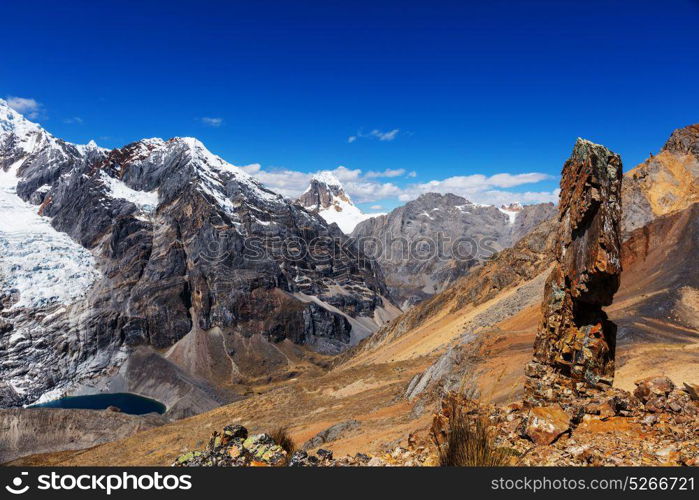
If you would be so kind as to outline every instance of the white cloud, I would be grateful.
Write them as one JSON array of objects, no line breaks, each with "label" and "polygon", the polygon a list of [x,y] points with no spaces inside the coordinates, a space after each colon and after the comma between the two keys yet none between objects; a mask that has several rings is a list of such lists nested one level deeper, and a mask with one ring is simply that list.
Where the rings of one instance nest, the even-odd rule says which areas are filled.
[{"label": "white cloud", "polygon": [[400,129],[396,128],[388,131],[382,131],[378,129],[374,129],[367,133],[360,130],[354,135],[349,136],[347,140],[348,143],[352,143],[356,141],[360,138],[371,139],[376,139],[383,142],[392,141],[399,135]]},{"label": "white cloud", "polygon": [[43,105],[34,99],[14,96],[8,96],[6,100],[8,105],[17,112],[23,114],[26,118],[35,119],[39,117],[43,110]]},{"label": "white cloud", "polygon": [[399,129],[394,129],[386,132],[382,132],[376,129],[373,129],[370,134],[374,137],[378,138],[381,141],[391,141],[395,139],[399,132]]},{"label": "white cloud", "polygon": [[535,193],[530,192],[524,193],[517,193],[501,190],[497,188],[510,188],[526,184],[535,184],[542,181],[553,179],[550,175],[539,173],[511,174],[505,173],[488,176],[477,174],[466,176],[455,176],[440,180],[432,180],[425,183],[414,184],[407,186],[399,196],[400,201],[409,201],[416,198],[421,194],[432,192],[457,194],[464,197],[473,202],[492,204],[498,204],[503,200],[507,202],[520,201],[526,203],[552,201],[554,196],[553,192]]},{"label": "white cloud", "polygon": [[383,206],[381,205],[373,205],[369,208],[372,210],[379,210],[383,209]]},{"label": "white cloud", "polygon": [[76,116],[72,117],[70,117],[63,120],[65,124],[81,124],[85,121],[80,117]]},{"label": "white cloud", "polygon": [[[549,175],[541,173],[512,174],[502,173],[489,176],[478,174],[467,176],[455,176],[439,180],[399,186],[392,182],[385,182],[378,179],[406,175],[403,169],[388,169],[382,172],[364,172],[360,169],[350,169],[344,166],[339,166],[330,171],[341,181],[346,191],[356,203],[375,203],[381,200],[399,200],[403,202],[410,201],[428,192],[451,193],[462,196],[472,202],[497,205],[511,203],[517,201],[524,203],[557,202],[559,190],[514,192],[510,188],[552,179]],[[307,189],[313,174],[281,168],[264,168],[258,164],[251,164],[241,168],[258,179],[269,188],[291,199],[295,199]],[[378,210],[379,205],[374,205],[371,209]],[[415,172],[409,172],[408,177]]]},{"label": "white cloud", "polygon": [[365,175],[366,178],[387,178],[398,177],[403,176],[406,172],[406,170],[401,168],[402,169],[387,169],[381,172],[371,171],[367,172]]},{"label": "white cloud", "polygon": [[203,124],[208,126],[215,127],[220,127],[223,123],[223,118],[217,117],[204,117],[200,118],[200,120]]}]

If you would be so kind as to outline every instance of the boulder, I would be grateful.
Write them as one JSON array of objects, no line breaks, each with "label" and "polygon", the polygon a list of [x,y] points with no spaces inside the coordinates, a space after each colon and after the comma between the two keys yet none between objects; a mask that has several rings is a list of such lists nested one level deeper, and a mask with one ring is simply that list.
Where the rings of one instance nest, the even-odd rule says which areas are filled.
[{"label": "boulder", "polygon": [[338,439],[347,433],[360,427],[361,424],[356,420],[348,420],[350,421],[341,422],[330,427],[320,432],[306,442],[302,447],[304,450],[315,449],[324,444]]},{"label": "boulder", "polygon": [[540,407],[532,408],[529,413],[525,433],[533,442],[539,445],[549,445],[570,429],[571,420],[568,414],[557,404],[552,406]]},{"label": "boulder", "polygon": [[684,390],[689,394],[691,399],[694,401],[699,401],[699,385],[685,382],[684,385]]},{"label": "boulder", "polygon": [[660,396],[664,397],[671,393],[675,386],[673,382],[666,376],[653,376],[647,378],[635,381],[636,388],[634,394],[638,399],[645,403],[653,396]]}]

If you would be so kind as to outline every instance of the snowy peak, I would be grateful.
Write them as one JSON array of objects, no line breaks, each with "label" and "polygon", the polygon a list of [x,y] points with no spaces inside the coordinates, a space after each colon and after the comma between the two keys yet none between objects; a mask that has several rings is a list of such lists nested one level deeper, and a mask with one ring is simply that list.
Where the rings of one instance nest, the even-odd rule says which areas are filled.
[{"label": "snowy peak", "polygon": [[309,186],[303,194],[298,199],[299,203],[306,208],[313,211],[319,211],[329,209],[334,206],[339,207],[343,202],[353,206],[351,199],[345,192],[341,182],[330,172],[326,171],[322,171],[313,175]]},{"label": "snowy peak", "polygon": [[350,234],[359,222],[382,214],[365,214],[359,208],[355,206],[339,180],[330,171],[322,171],[313,175],[309,187],[296,201],[309,211],[320,214],[328,223],[336,223],[344,233]]},{"label": "snowy peak", "polygon": [[173,198],[183,189],[192,186],[207,197],[214,204],[231,215],[236,211],[233,198],[240,197],[247,198],[252,197],[267,203],[283,203],[283,197],[268,190],[247,173],[212,153],[197,139],[190,137],[176,137],[168,140],[157,138],[143,139],[119,149],[112,150],[100,167],[104,170],[103,181],[107,185],[110,196],[133,202],[145,212],[152,212],[160,200]]},{"label": "snowy peak", "polygon": [[7,149],[12,149],[14,156],[25,154],[31,154],[43,147],[51,144],[56,145],[59,141],[47,132],[39,125],[30,121],[10,107],[8,103],[4,100],[0,99],[0,145],[2,145]]},{"label": "snowy peak", "polygon": [[507,205],[501,205],[501,209],[514,212],[519,212],[523,210],[523,205],[519,202],[515,202]]},{"label": "snowy peak", "polygon": [[343,188],[341,183],[333,173],[329,171],[320,171],[313,175],[312,181],[316,181],[321,184],[324,184],[329,187],[336,187],[342,190]]},{"label": "snowy peak", "polygon": [[502,205],[498,208],[501,212],[508,216],[510,225],[514,224],[519,213],[523,210],[523,206],[518,202],[515,202],[508,205]]}]

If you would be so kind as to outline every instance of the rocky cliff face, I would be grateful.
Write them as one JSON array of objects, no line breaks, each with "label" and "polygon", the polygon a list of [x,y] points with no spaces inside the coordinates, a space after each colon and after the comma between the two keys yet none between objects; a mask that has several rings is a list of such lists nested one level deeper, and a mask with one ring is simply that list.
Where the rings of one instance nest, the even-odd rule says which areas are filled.
[{"label": "rocky cliff face", "polygon": [[[372,332],[388,316],[388,294],[379,269],[339,231],[320,218],[263,187],[243,171],[212,154],[193,138],[146,139],[109,152],[93,145],[76,146],[57,139],[0,102],[0,167],[2,206],[13,210],[0,227],[0,243],[6,251],[0,262],[2,286],[2,326],[0,336],[0,371],[4,385],[0,407],[31,402],[51,389],[63,390],[80,380],[91,379],[118,368],[137,346],[147,346],[164,351],[163,357],[212,384],[224,385],[245,377],[248,369],[271,370],[285,360],[274,346],[284,341],[326,353],[338,353]],[[211,352],[220,368],[215,377],[202,368],[212,364]],[[21,269],[28,256],[37,260],[32,269]],[[14,216],[23,218],[22,224],[10,224]]]},{"label": "rocky cliff face", "polygon": [[683,209],[699,201],[699,123],[675,130],[657,155],[652,155],[643,163],[626,173],[622,193],[624,209],[623,220],[624,238],[628,237],[634,230],[644,226],[656,218]]},{"label": "rocky cliff face", "polygon": [[[527,396],[533,400],[545,400],[569,395],[575,387],[573,380],[592,386],[610,387],[613,379],[616,326],[608,320],[602,308],[611,304],[619,285],[621,269],[620,239],[622,166],[620,157],[602,146],[579,139],[570,158],[565,163],[562,174],[555,266],[546,283],[542,308],[543,317],[535,343],[535,360],[527,368]],[[567,377],[571,383],[559,383]]]},{"label": "rocky cliff face", "polygon": [[553,204],[502,207],[486,206],[471,203],[464,198],[451,194],[427,193],[384,216],[374,218],[359,224],[352,234],[360,246],[376,257],[386,278],[386,283],[393,296],[404,308],[442,291],[476,264],[505,248],[510,247],[540,223],[556,214]]}]

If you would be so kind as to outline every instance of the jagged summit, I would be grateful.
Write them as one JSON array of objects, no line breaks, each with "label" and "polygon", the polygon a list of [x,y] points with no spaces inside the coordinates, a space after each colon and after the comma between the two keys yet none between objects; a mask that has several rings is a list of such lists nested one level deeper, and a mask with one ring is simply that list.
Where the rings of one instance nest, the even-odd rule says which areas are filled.
[{"label": "jagged summit", "polygon": [[338,178],[330,171],[321,171],[313,174],[312,180],[325,184],[329,186],[334,186],[338,187],[342,189],[342,185]]},{"label": "jagged summit", "polygon": [[670,137],[661,150],[682,154],[690,154],[699,160],[699,124],[693,124],[673,131]]},{"label": "jagged summit", "polygon": [[349,235],[360,222],[384,214],[366,214],[356,207],[340,182],[335,175],[328,171],[320,171],[312,176],[309,186],[303,194],[298,198],[297,202],[308,210],[321,216],[329,223],[336,223],[344,233]]},{"label": "jagged summit", "polygon": [[633,230],[645,226],[655,218],[685,209],[699,201],[699,123],[674,130],[660,151],[626,173],[622,189],[624,228],[626,238]]},{"label": "jagged summit", "polygon": [[500,209],[507,210],[517,212],[521,211],[523,208],[522,204],[519,202],[513,202],[513,203],[501,205]]}]

